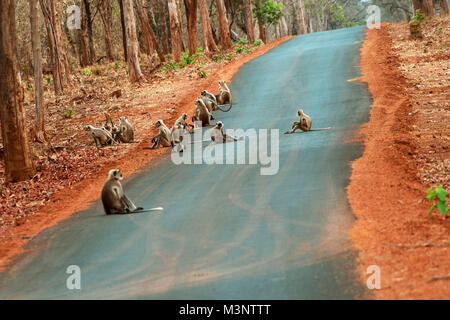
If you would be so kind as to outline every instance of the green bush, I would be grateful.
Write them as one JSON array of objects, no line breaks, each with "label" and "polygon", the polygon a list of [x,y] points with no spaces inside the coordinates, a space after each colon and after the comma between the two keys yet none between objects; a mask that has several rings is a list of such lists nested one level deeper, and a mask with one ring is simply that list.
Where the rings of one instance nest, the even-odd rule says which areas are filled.
[{"label": "green bush", "polygon": [[242,46],[248,44],[248,40],[243,38],[241,39],[236,43],[240,46]]},{"label": "green bush", "polygon": [[433,186],[428,189],[426,198],[431,202],[436,202],[430,207],[429,211],[429,215],[431,215],[432,211],[436,208],[444,215],[446,215],[449,211],[450,213],[450,208],[447,208],[445,203],[446,197],[448,194],[448,192],[444,190],[441,186]]},{"label": "green bush", "polygon": [[260,46],[262,44],[261,40],[257,40],[252,44],[255,46]]},{"label": "green bush", "polygon": [[420,9],[417,9],[413,18],[412,19],[413,21],[422,22],[424,21],[426,16],[424,14]]},{"label": "green bush", "polygon": [[85,69],[81,70],[81,72],[83,75],[90,76],[92,75],[92,71],[89,69]]}]

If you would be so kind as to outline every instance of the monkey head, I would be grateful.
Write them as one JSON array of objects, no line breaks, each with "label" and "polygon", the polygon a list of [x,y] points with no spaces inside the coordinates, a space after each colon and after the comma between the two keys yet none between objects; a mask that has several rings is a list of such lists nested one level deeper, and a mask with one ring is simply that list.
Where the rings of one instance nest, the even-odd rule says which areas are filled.
[{"label": "monkey head", "polygon": [[155,122],[155,126],[158,128],[164,124],[163,121],[164,120],[158,120]]},{"label": "monkey head", "polygon": [[205,90],[204,89],[201,93],[201,96],[206,96],[207,95],[207,91]]},{"label": "monkey head", "polygon": [[182,115],[182,119],[185,120],[187,120],[188,116],[186,113],[183,113]]},{"label": "monkey head", "polygon": [[302,109],[299,109],[297,113],[298,113],[298,116],[300,116],[304,115],[304,113]]},{"label": "monkey head", "polygon": [[218,121],[216,124],[216,127],[220,129],[221,128],[223,127],[223,122],[222,121]]},{"label": "monkey head", "polygon": [[119,180],[123,180],[123,176],[120,170],[121,169],[113,169],[109,171],[108,178],[111,179]]},{"label": "monkey head", "polygon": [[89,125],[85,127],[85,131],[90,131],[94,128],[90,125]]}]

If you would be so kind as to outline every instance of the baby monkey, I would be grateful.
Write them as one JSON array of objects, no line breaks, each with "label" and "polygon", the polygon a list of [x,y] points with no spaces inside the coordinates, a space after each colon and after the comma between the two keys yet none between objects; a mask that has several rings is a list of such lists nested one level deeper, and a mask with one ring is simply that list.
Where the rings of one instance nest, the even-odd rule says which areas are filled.
[{"label": "baby monkey", "polygon": [[290,131],[285,132],[285,134],[291,134],[295,132],[295,131],[299,129],[305,132],[312,131],[319,131],[328,130],[331,128],[311,129],[312,123],[312,121],[310,117],[304,113],[302,109],[299,109],[297,113],[299,117],[299,121],[293,123]]}]

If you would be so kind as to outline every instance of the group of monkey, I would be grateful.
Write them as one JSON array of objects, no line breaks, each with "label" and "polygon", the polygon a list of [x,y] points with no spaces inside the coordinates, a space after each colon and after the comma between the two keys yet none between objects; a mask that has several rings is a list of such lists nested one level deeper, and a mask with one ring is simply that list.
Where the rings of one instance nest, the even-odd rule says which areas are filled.
[{"label": "group of monkey", "polygon": [[[109,171],[108,178],[103,187],[101,195],[104,210],[107,215],[112,214],[134,213],[164,210],[160,207],[145,210],[140,207],[136,207],[133,203],[125,194],[122,186],[120,182],[123,178],[120,169],[113,169]],[[203,127],[209,127],[214,119],[212,111],[220,110],[224,112],[230,111],[232,107],[232,99],[231,92],[224,80],[219,81],[219,92],[215,95],[205,90],[201,94],[196,101],[196,110],[191,119],[194,124],[199,124]],[[195,125],[187,123],[188,115],[184,112],[175,122],[170,130],[162,120],[156,120],[155,127],[160,131],[152,140],[153,145],[147,149],[155,149],[159,147],[172,147],[174,151],[183,152],[183,137],[185,133],[190,133],[189,128],[195,129]],[[106,122],[104,126],[99,129],[89,125],[85,129],[91,132],[97,147],[120,142],[128,143],[133,142],[134,136],[133,128],[126,117],[119,117],[119,127],[115,126],[110,117],[106,114]],[[309,131],[316,131],[327,130],[331,128],[315,129],[311,129],[312,121],[310,117],[304,113],[302,109],[298,109],[297,114],[300,120],[293,122],[290,130],[284,134],[293,134],[296,130]],[[211,139],[212,143],[223,143],[241,140],[239,138],[232,137],[223,133],[223,122],[217,121],[211,133]],[[229,104],[229,109],[222,109],[222,106]]]}]

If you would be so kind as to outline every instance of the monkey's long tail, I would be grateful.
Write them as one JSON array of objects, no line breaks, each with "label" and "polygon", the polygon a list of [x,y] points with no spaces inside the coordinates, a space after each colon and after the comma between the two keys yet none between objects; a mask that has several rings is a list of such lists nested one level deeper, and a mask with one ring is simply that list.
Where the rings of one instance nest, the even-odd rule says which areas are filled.
[{"label": "monkey's long tail", "polygon": [[311,131],[320,131],[329,130],[332,128],[330,127],[326,128],[314,129],[308,130]]},{"label": "monkey's long tail", "polygon": [[149,212],[158,211],[162,211],[165,209],[162,207],[154,207],[156,208],[144,209],[138,209],[134,211],[130,212],[130,214],[139,213]]},{"label": "monkey's long tail", "polygon": [[217,105],[217,108],[223,112],[229,112],[232,108],[233,104],[232,102],[232,98],[230,98],[230,107],[226,110],[222,109],[220,105]]}]

